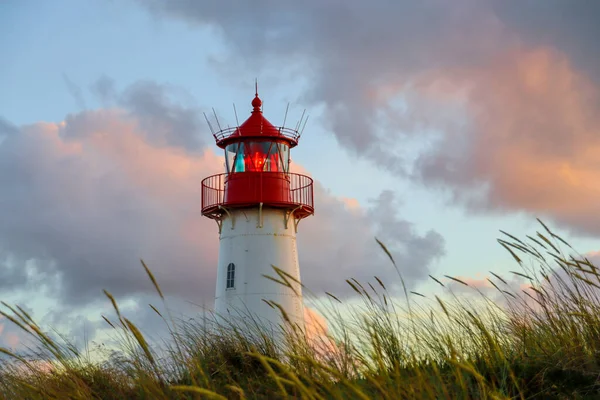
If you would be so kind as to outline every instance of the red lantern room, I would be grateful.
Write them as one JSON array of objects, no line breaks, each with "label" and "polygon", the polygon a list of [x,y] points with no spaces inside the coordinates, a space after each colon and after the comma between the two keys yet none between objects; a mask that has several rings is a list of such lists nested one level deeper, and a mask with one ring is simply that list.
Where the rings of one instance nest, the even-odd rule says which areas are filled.
[{"label": "red lantern room", "polygon": [[314,213],[313,198],[313,182],[310,177],[290,172],[290,149],[297,146],[300,133],[296,130],[283,127],[276,127],[264,117],[261,109],[262,103],[257,93],[252,102],[253,110],[249,118],[238,127],[224,129],[214,133],[216,144],[225,151],[226,172],[208,177],[202,181],[202,215],[219,220],[228,208],[265,207],[286,209],[290,211],[295,219],[302,219]]}]

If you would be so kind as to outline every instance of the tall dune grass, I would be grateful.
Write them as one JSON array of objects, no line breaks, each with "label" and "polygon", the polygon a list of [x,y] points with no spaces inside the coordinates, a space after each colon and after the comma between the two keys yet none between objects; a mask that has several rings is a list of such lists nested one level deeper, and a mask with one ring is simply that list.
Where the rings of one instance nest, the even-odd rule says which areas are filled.
[{"label": "tall dune grass", "polygon": [[[476,287],[456,277],[431,278],[441,289],[437,295],[409,291],[398,269],[400,295],[375,276],[371,283],[348,279],[347,283],[362,302],[350,312],[343,312],[344,301],[328,293],[329,305],[318,310],[328,319],[327,335],[307,338],[299,329],[285,329],[285,341],[275,342],[270,334],[252,320],[245,326],[216,324],[214,317],[209,329],[204,321],[179,321],[151,306],[167,325],[171,336],[163,347],[152,346],[130,318],[122,314],[110,292],[104,292],[115,310],[114,317],[103,317],[120,339],[119,353],[98,361],[66,342],[53,339],[21,308],[4,304],[3,316],[37,341],[38,346],[20,354],[1,347],[0,399],[236,399],[271,398],[328,399],[427,399],[600,398],[600,276],[598,268],[542,224],[543,230],[522,240],[506,233],[498,241],[512,256],[520,268],[503,277],[491,272],[487,287]],[[165,297],[149,268],[144,267],[162,301]],[[395,262],[384,245],[380,243],[395,268]]]}]

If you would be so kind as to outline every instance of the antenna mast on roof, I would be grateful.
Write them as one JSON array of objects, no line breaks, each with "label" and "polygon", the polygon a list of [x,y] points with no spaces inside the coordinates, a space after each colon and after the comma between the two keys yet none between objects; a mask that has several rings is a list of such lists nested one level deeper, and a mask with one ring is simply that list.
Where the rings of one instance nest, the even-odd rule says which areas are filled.
[{"label": "antenna mast on roof", "polygon": [[295,131],[298,131],[301,125],[302,121],[304,118],[305,112],[306,114],[306,110],[305,108],[300,119],[297,124],[295,128]]},{"label": "antenna mast on roof", "polygon": [[214,107],[213,108],[212,107],[213,113],[215,117],[217,124],[219,128],[219,130],[223,130],[222,129],[221,127],[216,113]]},{"label": "antenna mast on roof", "polygon": [[238,118],[236,109],[235,104],[234,102],[233,104],[234,114],[236,119],[236,123],[238,127],[240,126]]},{"label": "antenna mast on roof", "polygon": [[237,113],[236,106],[235,108],[235,103],[233,103],[234,114],[236,119],[237,130],[241,136],[241,129],[238,118]]},{"label": "antenna mast on roof", "polygon": [[300,132],[299,131],[298,140],[301,137],[304,130],[306,126],[307,122],[309,118],[309,116],[308,114],[305,120],[302,128]]},{"label": "antenna mast on roof", "polygon": [[208,125],[211,132],[213,136],[214,137],[216,138],[215,132],[208,118],[207,117],[206,113],[203,112],[203,114]]},{"label": "antenna mast on roof", "polygon": [[288,113],[290,103],[288,102],[285,113],[283,122],[282,126],[285,127],[285,125]]}]

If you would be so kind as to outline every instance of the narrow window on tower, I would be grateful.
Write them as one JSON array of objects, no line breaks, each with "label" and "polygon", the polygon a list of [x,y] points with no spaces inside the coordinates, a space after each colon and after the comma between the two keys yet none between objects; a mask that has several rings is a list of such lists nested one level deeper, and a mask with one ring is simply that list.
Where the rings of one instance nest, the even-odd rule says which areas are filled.
[{"label": "narrow window on tower", "polygon": [[227,267],[226,288],[229,289],[234,288],[235,274],[235,267],[234,263],[230,263]]}]

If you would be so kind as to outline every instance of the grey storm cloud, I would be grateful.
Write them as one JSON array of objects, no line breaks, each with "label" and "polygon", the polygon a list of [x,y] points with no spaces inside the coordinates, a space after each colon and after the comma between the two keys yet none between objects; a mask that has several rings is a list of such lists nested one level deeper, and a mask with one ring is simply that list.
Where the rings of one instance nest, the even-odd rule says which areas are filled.
[{"label": "grey storm cloud", "polygon": [[526,212],[554,221],[578,234],[600,235],[599,191],[600,169],[597,164],[600,141],[600,87],[599,10],[598,2],[468,0],[386,1],[309,1],[294,3],[264,0],[251,2],[235,1],[190,2],[182,0],[137,0],[154,15],[178,19],[192,25],[211,25],[229,49],[229,60],[242,61],[267,72],[275,64],[279,75],[299,73],[306,79],[303,100],[312,106],[324,106],[323,122],[346,149],[399,176],[429,187],[448,189],[449,200],[478,212]]},{"label": "grey storm cloud", "polygon": [[[168,87],[142,81],[127,88],[114,99],[119,108],[88,110],[69,115],[60,123],[40,123],[18,127],[3,122],[3,130],[12,132],[0,145],[0,241],[1,287],[6,293],[33,290],[51,295],[66,309],[92,305],[103,299],[102,290],[106,289],[119,299],[135,298],[153,293],[154,288],[141,267],[140,258],[148,264],[166,294],[198,304],[211,305],[214,293],[218,243],[217,225],[200,213],[200,182],[205,177],[223,170],[223,158],[212,151],[213,144],[198,147],[211,133],[197,126],[197,112],[176,101]],[[349,292],[343,280],[350,277],[362,278],[396,273],[373,239],[376,234],[390,247],[412,286],[423,278],[435,260],[444,254],[444,239],[432,231],[422,236],[408,222],[401,219],[392,205],[396,200],[391,193],[385,192],[366,208],[350,207],[343,199],[333,196],[317,183],[314,197],[319,213],[300,225],[299,247],[303,279],[315,292],[328,288],[342,294]],[[74,313],[70,319],[79,323]]]}]

